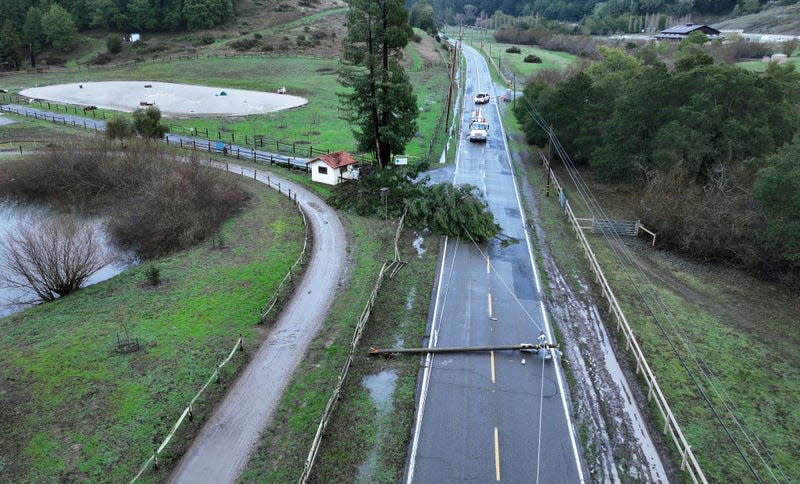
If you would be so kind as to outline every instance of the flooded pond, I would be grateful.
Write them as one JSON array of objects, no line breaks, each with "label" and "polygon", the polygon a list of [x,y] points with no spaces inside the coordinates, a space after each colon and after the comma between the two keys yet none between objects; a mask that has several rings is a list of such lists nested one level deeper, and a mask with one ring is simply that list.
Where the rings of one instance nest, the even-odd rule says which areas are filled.
[{"label": "flooded pond", "polygon": [[[18,225],[55,215],[49,210],[39,207],[29,207],[5,201],[0,201],[0,239],[6,239],[9,230],[13,231]],[[129,254],[119,251],[109,243],[104,231],[100,230],[98,232],[101,237],[101,243],[105,248],[109,256],[109,262],[87,280],[84,286],[95,284],[110,278],[118,274],[135,263],[134,258]],[[32,305],[32,303],[19,304],[19,302],[34,299],[33,293],[24,291],[14,288],[5,287],[0,282],[0,318],[10,315]],[[100,220],[86,220],[85,223],[93,224],[99,228],[103,225]]]}]

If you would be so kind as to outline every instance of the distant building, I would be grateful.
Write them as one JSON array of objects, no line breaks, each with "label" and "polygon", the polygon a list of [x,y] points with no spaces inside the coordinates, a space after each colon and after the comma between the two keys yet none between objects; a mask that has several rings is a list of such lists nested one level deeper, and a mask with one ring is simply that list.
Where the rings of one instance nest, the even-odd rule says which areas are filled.
[{"label": "distant building", "polygon": [[340,151],[321,156],[317,158],[310,160],[307,164],[311,173],[312,181],[332,185],[337,185],[343,181],[356,178],[356,173],[354,169],[358,162],[348,153],[344,151]]},{"label": "distant building", "polygon": [[682,40],[695,31],[699,31],[705,34],[710,39],[717,39],[720,35],[720,31],[703,24],[685,23],[687,24],[676,25],[661,31],[660,33],[656,35],[656,39],[663,40]]},{"label": "distant building", "polygon": [[137,41],[141,40],[141,37],[139,33],[131,33],[128,38],[128,42],[133,43],[137,42]]}]

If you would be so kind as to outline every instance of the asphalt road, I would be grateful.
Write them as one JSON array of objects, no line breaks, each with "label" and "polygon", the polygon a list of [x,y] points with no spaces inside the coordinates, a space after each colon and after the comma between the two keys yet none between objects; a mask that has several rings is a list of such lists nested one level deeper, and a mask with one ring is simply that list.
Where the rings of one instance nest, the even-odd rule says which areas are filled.
[{"label": "asphalt road", "polygon": [[[449,354],[426,358],[419,391],[418,410],[405,479],[408,483],[449,482],[516,482],[523,483],[584,482],[586,472],[569,406],[564,379],[558,360],[545,360],[543,356],[509,351],[499,351],[491,353]],[[541,330],[553,342],[552,329],[544,312],[540,286],[534,265],[533,247],[525,229],[526,222],[516,189],[492,83],[485,60],[472,49],[464,45],[467,68],[462,126],[454,182],[476,185],[485,196],[504,233],[516,241],[506,245],[495,240],[487,245],[448,239],[443,250],[429,340],[430,346],[470,346],[535,342]],[[477,90],[493,93],[492,102],[481,106],[491,127],[487,143],[469,143],[465,135],[473,105],[472,96]]]},{"label": "asphalt road", "polygon": [[55,123],[81,127],[101,131],[105,129],[105,122],[101,120],[92,119],[85,116],[73,115],[65,113],[56,113],[36,108],[11,104],[0,105],[0,111],[9,112],[29,117],[51,121]]}]

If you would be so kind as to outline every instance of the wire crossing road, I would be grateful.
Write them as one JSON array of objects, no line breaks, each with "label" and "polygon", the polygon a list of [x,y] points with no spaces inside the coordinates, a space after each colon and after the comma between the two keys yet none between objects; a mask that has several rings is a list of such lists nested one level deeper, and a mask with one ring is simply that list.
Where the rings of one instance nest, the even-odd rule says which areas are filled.
[{"label": "wire crossing road", "polygon": [[[448,482],[516,482],[523,483],[584,482],[586,473],[575,429],[571,421],[568,397],[558,359],[546,361],[541,355],[505,351],[489,353],[430,355],[426,358],[421,380],[417,414],[405,480],[409,483]],[[481,108],[490,126],[487,143],[469,143],[464,135],[459,143],[454,183],[475,185],[482,191],[504,234],[516,239],[519,243],[501,244],[495,240],[486,245],[470,241],[447,240],[444,246],[430,330],[429,346],[472,346],[502,344],[534,343],[542,330],[552,342],[552,329],[545,313],[530,240],[525,229],[526,222],[516,187],[495,96]],[[462,133],[468,132],[474,93],[494,91],[486,62],[474,49],[463,46],[467,62],[466,93],[463,103]]]}]

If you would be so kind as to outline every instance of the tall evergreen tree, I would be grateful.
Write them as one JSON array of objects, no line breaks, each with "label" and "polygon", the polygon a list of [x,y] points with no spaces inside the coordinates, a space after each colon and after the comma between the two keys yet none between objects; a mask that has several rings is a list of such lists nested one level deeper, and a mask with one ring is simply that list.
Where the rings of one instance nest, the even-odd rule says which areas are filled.
[{"label": "tall evergreen tree", "polygon": [[408,22],[408,12],[402,0],[351,0],[348,15],[348,33],[344,43],[344,65],[340,72],[340,83],[353,91],[341,96],[346,105],[345,119],[352,124],[359,150],[373,152],[381,167],[387,167],[393,154],[401,153],[417,131],[416,118],[418,114],[417,102],[409,79],[398,61],[413,32]]},{"label": "tall evergreen tree", "polygon": [[7,19],[0,28],[0,62],[9,64],[7,65],[14,69],[19,69],[23,58],[22,53],[22,46],[20,37],[12,22]]},{"label": "tall evergreen tree", "polygon": [[44,33],[42,25],[42,19],[43,15],[41,10],[37,7],[31,7],[27,13],[23,27],[23,38],[25,43],[31,46],[35,51],[39,51],[45,43],[46,39]]},{"label": "tall evergreen tree", "polygon": [[43,32],[47,41],[57,52],[66,52],[70,50],[77,41],[78,35],[76,26],[69,12],[58,4],[53,4],[43,16],[42,21]]}]

